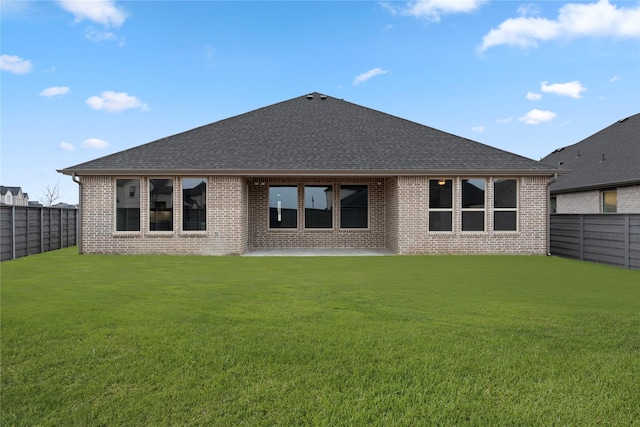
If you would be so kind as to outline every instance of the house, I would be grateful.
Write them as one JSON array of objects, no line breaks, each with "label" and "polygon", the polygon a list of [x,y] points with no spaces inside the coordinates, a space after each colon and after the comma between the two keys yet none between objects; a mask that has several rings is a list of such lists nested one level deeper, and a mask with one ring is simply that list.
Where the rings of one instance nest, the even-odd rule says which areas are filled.
[{"label": "house", "polygon": [[29,203],[29,197],[27,193],[23,193],[21,187],[9,186],[0,186],[0,204],[10,205],[15,206],[27,206]]},{"label": "house", "polygon": [[386,248],[398,254],[457,253],[546,254],[548,241],[548,184],[557,168],[410,121],[315,92],[233,117],[58,171],[73,178],[80,186],[81,234],[80,253],[242,254],[257,248]]},{"label": "house", "polygon": [[542,163],[570,170],[568,174],[559,177],[550,186],[552,212],[564,214],[623,213],[640,213],[640,113],[616,122],[604,129],[575,144],[556,150],[542,159]]}]

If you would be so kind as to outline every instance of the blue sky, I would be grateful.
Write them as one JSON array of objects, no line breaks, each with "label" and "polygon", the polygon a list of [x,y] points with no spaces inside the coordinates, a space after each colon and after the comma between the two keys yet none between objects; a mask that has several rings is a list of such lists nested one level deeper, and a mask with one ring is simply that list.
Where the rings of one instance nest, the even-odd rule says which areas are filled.
[{"label": "blue sky", "polygon": [[578,142],[618,120],[640,112],[640,1],[536,1],[532,2],[467,0],[393,1],[257,1],[1,1],[1,184],[22,187],[34,201],[41,199],[45,187],[59,185],[62,201],[77,203],[77,187],[70,178],[56,173],[61,169],[281,101],[317,91],[538,160],[555,149]]}]

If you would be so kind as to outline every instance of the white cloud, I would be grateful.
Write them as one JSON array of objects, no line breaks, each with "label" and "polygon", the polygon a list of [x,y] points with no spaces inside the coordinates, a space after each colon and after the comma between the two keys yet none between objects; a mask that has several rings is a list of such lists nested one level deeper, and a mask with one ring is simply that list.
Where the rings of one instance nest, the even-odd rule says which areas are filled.
[{"label": "white cloud", "polygon": [[50,87],[43,90],[38,94],[41,96],[49,97],[58,96],[62,96],[68,93],[70,89],[71,88],[64,86],[62,87],[56,86],[52,87]]},{"label": "white cloud", "polygon": [[614,75],[609,81],[613,83],[614,82],[620,81],[623,80],[620,76],[616,75]]},{"label": "white cloud", "polygon": [[534,101],[539,100],[542,98],[542,95],[537,93],[529,92],[528,92],[526,96],[526,99]]},{"label": "white cloud", "polygon": [[61,7],[75,16],[75,22],[79,22],[87,20],[107,26],[118,27],[123,24],[127,17],[127,13],[122,9],[115,5],[115,1],[109,0],[59,0],[58,2]]},{"label": "white cloud", "polygon": [[442,15],[456,13],[470,13],[488,0],[421,0],[417,1],[413,0],[407,2],[405,6],[400,7],[384,4],[386,8],[395,14],[407,15],[425,19],[436,22],[440,21]]},{"label": "white cloud", "polygon": [[101,149],[105,148],[110,145],[107,141],[97,138],[89,138],[82,142],[82,147],[86,148],[95,149]]},{"label": "white cloud", "polygon": [[553,93],[562,96],[566,96],[578,99],[581,98],[581,92],[588,90],[583,87],[579,81],[575,81],[566,83],[558,83],[549,85],[547,81],[541,83],[541,91],[547,93]]},{"label": "white cloud", "polygon": [[65,151],[70,151],[74,150],[75,147],[71,144],[63,141],[63,142],[60,143],[59,148]]},{"label": "white cloud", "polygon": [[518,15],[523,16],[537,16],[539,15],[541,11],[539,6],[535,4],[523,4],[518,7],[517,11]]},{"label": "white cloud", "polygon": [[483,125],[480,125],[472,127],[472,131],[477,133],[481,133],[484,132],[485,128],[485,126]]},{"label": "white cloud", "polygon": [[108,31],[102,31],[96,30],[92,27],[88,27],[85,31],[85,38],[93,42],[118,41],[119,46],[125,46],[125,41],[124,37],[118,35],[112,32]]},{"label": "white cloud", "polygon": [[389,73],[389,71],[388,70],[384,70],[380,68],[375,68],[359,75],[354,79],[353,84],[355,86],[360,85],[358,84],[363,83],[375,76]]},{"label": "white cloud", "polygon": [[496,119],[496,122],[500,124],[510,123],[512,121],[512,117],[507,117],[509,118]]},{"label": "white cloud", "polygon": [[557,19],[553,20],[534,16],[523,16],[506,20],[483,37],[479,50],[484,51],[494,46],[503,45],[515,46],[523,48],[532,47],[537,47],[538,43],[558,38],[568,39],[586,37],[640,38],[640,6],[630,7],[619,7],[610,4],[608,0],[600,0],[595,3],[569,3],[560,8]]},{"label": "white cloud", "polygon": [[14,55],[8,55],[4,54],[0,56],[0,69],[6,71],[16,74],[24,74],[32,71],[32,66],[31,61],[23,59],[18,56]]},{"label": "white cloud", "polygon": [[556,113],[550,111],[544,110],[533,109],[527,113],[522,117],[521,116],[518,120],[528,124],[536,125],[545,122],[552,120],[556,117]]},{"label": "white cloud", "polygon": [[138,97],[127,95],[129,94],[123,92],[119,93],[112,91],[105,91],[99,96],[93,96],[87,99],[86,102],[92,109],[99,110],[104,110],[110,112],[117,112],[133,108],[138,108],[142,111],[148,111],[148,107]]}]

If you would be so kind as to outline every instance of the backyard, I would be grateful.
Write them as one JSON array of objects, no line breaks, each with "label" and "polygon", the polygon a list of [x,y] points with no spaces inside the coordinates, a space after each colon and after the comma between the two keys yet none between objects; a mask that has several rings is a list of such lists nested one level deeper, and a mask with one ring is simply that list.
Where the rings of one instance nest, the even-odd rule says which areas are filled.
[{"label": "backyard", "polygon": [[560,425],[640,425],[640,272],[553,257],[501,256],[269,257],[220,257],[77,255],[77,248],[69,248],[1,263],[1,425],[6,426],[112,425],[215,426],[507,425],[511,426]]}]

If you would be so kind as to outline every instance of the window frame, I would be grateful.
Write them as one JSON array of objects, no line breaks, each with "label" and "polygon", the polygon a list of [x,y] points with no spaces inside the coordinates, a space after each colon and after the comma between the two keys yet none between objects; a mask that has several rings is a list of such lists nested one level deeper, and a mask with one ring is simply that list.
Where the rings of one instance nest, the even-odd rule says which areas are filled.
[{"label": "window frame", "polygon": [[[285,183],[269,183],[267,187],[267,201],[266,205],[267,211],[266,219],[267,223],[267,231],[276,231],[280,232],[293,231],[300,229],[300,184],[298,183],[289,184]],[[296,213],[295,217],[296,219],[296,223],[295,227],[271,227],[271,188],[276,187],[290,187],[296,189]]]},{"label": "window frame", "polygon": [[[147,227],[147,231],[150,233],[166,234],[173,233],[176,226],[175,221],[176,218],[175,211],[176,177],[148,177],[146,181],[147,181]],[[171,209],[170,230],[152,230],[151,228],[152,220],[151,222],[152,205],[152,201],[151,188],[153,180],[172,180],[171,205]]]},{"label": "window frame", "polygon": [[[455,221],[454,208],[455,203],[454,202],[456,196],[455,185],[455,179],[452,177],[444,177],[440,178],[429,178],[427,191],[428,195],[428,200],[427,229],[429,233],[440,233],[449,234],[454,232]],[[445,186],[447,181],[451,183],[451,193],[450,197],[451,203],[451,207],[447,208],[435,208],[431,207],[432,200],[431,199],[431,191],[432,181],[437,187],[440,181],[445,181]],[[450,212],[451,216],[451,226],[450,230],[432,230],[431,212]]]},{"label": "window frame", "polygon": [[[487,192],[487,179],[483,177],[460,178],[460,225],[462,233],[485,233],[487,230]],[[483,208],[464,208],[464,181],[473,181],[471,180],[482,181],[484,185],[483,192]],[[465,212],[483,212],[482,225],[482,230],[464,230],[464,217]]]},{"label": "window frame", "polygon": [[[205,176],[192,176],[194,177],[187,176],[179,178],[180,184],[180,196],[181,214],[180,229],[182,233],[206,233],[208,228],[208,222],[207,218],[208,210],[208,193],[209,187],[208,178]],[[203,181],[205,186],[204,191],[204,200],[203,207],[198,209],[203,211],[204,219],[203,223],[200,217],[200,214],[198,214],[199,219],[198,224],[204,224],[204,228],[192,229],[185,229],[185,220],[187,216],[185,213],[188,209],[185,209],[185,192],[184,181],[186,180],[198,180]],[[191,189],[197,188],[200,184],[199,184],[194,187],[190,188]],[[175,185],[174,190],[175,192]]]},{"label": "window frame", "polygon": [[[142,232],[143,229],[142,224],[142,201],[143,179],[140,177],[125,177],[115,177],[114,184],[114,233],[119,234],[129,234],[133,233],[137,234]],[[138,180],[138,195],[137,200],[138,208],[138,228],[133,230],[118,230],[118,181],[127,181]],[[123,195],[130,195],[130,190],[129,185],[124,184],[122,187],[123,189]]]},{"label": "window frame", "polygon": [[[492,182],[493,198],[492,211],[493,209],[493,221],[492,228],[495,233],[519,233],[520,201],[520,181],[518,178],[510,177],[495,177],[490,181]],[[516,198],[515,203],[515,207],[496,207],[496,181],[508,181],[515,181],[516,186],[515,193]],[[515,229],[511,230],[502,230],[496,229],[496,212],[515,212]]]},{"label": "window frame", "polygon": [[[617,189],[605,189],[607,190],[602,190],[600,193],[600,201],[601,205],[600,209],[600,213],[609,214],[617,213],[617,205],[618,207],[617,198]],[[615,196],[615,205],[608,205],[605,203],[605,199],[607,194],[614,194]],[[613,206],[613,210],[606,210],[606,206]]]},{"label": "window frame", "polygon": [[[371,225],[371,210],[370,205],[371,201],[370,192],[370,187],[371,187],[369,183],[350,183],[340,183],[337,185],[338,189],[338,194],[337,194],[339,203],[337,215],[338,215],[338,228],[341,230],[369,230]],[[343,215],[342,198],[341,196],[343,187],[357,187],[365,187],[367,191],[366,217],[367,221],[366,227],[343,227]]]},{"label": "window frame", "polygon": [[[302,214],[303,218],[303,229],[311,231],[330,231],[335,229],[336,218],[335,217],[335,185],[331,183],[324,184],[322,183],[303,183],[302,188],[302,205],[303,209]],[[307,226],[307,216],[306,195],[306,191],[307,187],[327,187],[331,189],[331,195],[332,195],[330,212],[331,222],[331,227],[311,227]]]}]

